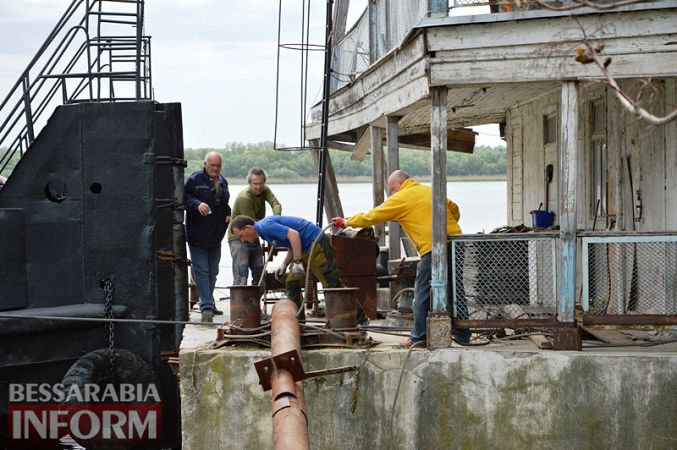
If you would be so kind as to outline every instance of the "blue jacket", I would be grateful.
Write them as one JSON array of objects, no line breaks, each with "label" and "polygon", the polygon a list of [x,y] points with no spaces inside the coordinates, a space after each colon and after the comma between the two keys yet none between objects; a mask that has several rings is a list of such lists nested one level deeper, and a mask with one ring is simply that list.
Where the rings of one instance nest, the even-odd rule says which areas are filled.
[{"label": "blue jacket", "polygon": [[[223,176],[218,177],[221,187],[219,195],[216,194],[215,184],[204,169],[195,172],[186,179],[184,188],[186,209],[186,237],[189,244],[205,249],[219,247],[227,229],[226,217],[231,215],[231,209],[228,204],[229,198],[228,183]],[[205,203],[211,208],[212,214],[203,216],[198,212],[198,207],[201,203]]]}]

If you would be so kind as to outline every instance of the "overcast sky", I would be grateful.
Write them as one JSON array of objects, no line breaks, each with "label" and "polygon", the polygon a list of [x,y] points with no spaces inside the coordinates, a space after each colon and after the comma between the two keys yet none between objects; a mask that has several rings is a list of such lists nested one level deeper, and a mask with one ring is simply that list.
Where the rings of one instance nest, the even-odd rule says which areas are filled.
[{"label": "overcast sky", "polygon": [[[229,142],[250,142],[273,141],[274,129],[277,46],[278,0],[146,0],[145,32],[152,37],[152,67],[155,99],[161,102],[182,102],[185,147],[220,147]],[[0,97],[4,98],[72,0],[0,0]],[[299,145],[301,100],[300,52],[284,49],[281,54],[278,143],[293,146]],[[301,0],[283,0],[282,42],[292,44],[300,42]],[[319,102],[322,74],[322,53],[312,52],[307,105]],[[313,0],[311,4],[311,43],[323,44],[325,0]],[[478,145],[502,145],[497,127],[479,127]],[[357,17],[367,0],[352,0],[350,16]]]}]

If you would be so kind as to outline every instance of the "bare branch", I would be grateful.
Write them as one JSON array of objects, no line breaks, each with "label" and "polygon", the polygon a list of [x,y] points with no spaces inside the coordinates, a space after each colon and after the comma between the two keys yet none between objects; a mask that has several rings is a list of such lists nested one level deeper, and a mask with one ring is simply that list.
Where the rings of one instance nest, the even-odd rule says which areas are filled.
[{"label": "bare branch", "polygon": [[[582,54],[577,48],[577,55],[576,60],[583,63],[594,62],[603,74],[606,79],[605,84],[610,87],[619,101],[627,110],[648,122],[655,125],[661,125],[677,119],[677,110],[672,111],[670,114],[662,117],[656,116],[640,106],[641,93],[645,86],[641,88],[636,100],[630,99],[627,94],[623,92],[607,68],[611,62],[611,57],[607,56],[603,60],[594,46],[586,39],[583,43],[586,47]],[[585,62],[581,61],[582,58]]]}]

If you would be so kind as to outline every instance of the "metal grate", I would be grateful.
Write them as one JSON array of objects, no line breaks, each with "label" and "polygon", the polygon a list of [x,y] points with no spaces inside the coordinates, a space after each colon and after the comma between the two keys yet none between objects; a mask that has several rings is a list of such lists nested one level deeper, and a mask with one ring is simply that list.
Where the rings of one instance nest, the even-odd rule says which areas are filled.
[{"label": "metal grate", "polygon": [[677,315],[677,236],[615,236],[584,237],[582,261],[583,267],[583,309],[585,314],[593,316],[616,315]]},{"label": "metal grate", "polygon": [[454,316],[458,319],[483,320],[508,319],[550,319],[556,315],[556,235],[530,234],[516,236],[478,235],[472,238],[466,237],[454,238],[452,242],[452,257],[454,296]]}]

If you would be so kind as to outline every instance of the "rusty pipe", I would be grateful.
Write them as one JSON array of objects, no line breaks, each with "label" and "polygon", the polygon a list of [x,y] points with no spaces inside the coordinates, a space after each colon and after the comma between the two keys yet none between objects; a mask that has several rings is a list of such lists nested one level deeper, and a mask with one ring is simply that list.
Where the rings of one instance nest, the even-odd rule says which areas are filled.
[{"label": "rusty pipe", "polygon": [[[303,394],[303,381],[295,382],[290,367],[301,361],[294,361],[295,356],[291,356],[290,365],[285,368],[276,366],[271,376],[272,396],[273,443],[275,450],[286,450],[309,449],[307,430],[308,425]],[[273,358],[290,351],[296,350],[296,355],[300,355],[300,329],[296,315],[297,309],[295,303],[288,299],[281,299],[275,305],[272,311],[271,322],[271,350]]]}]

